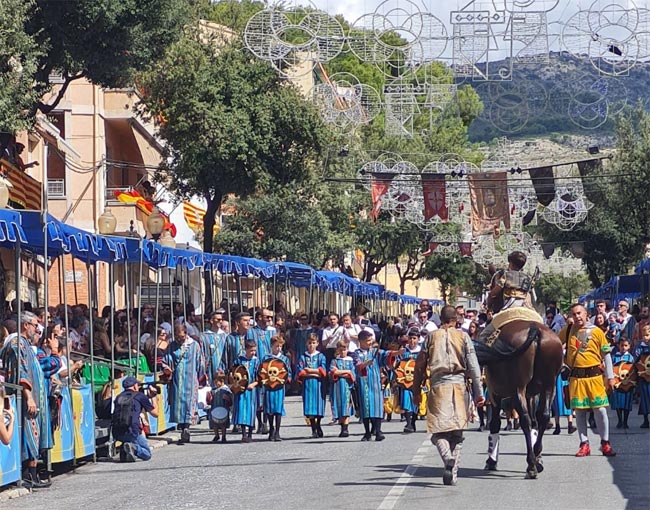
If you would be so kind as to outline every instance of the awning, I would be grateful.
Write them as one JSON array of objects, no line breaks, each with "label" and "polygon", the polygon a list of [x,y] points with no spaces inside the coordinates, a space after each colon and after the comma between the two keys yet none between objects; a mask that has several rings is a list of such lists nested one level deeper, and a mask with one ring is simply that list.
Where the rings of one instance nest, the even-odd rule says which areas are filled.
[{"label": "awning", "polygon": [[27,240],[21,224],[21,217],[20,213],[10,210],[4,209],[0,209],[0,245],[4,247],[12,247],[17,242],[26,243]]}]

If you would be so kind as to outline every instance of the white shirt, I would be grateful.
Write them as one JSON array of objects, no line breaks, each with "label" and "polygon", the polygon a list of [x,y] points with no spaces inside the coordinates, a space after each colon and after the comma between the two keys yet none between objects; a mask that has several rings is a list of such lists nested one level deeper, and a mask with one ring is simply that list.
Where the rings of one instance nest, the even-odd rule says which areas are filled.
[{"label": "white shirt", "polygon": [[343,338],[348,341],[348,352],[355,352],[359,348],[358,335],[361,330],[361,326],[353,324],[349,327],[344,327]]},{"label": "white shirt", "polygon": [[336,344],[343,338],[343,333],[344,329],[342,325],[338,325],[334,327],[329,326],[323,329],[322,336],[322,344],[327,348],[336,348]]}]

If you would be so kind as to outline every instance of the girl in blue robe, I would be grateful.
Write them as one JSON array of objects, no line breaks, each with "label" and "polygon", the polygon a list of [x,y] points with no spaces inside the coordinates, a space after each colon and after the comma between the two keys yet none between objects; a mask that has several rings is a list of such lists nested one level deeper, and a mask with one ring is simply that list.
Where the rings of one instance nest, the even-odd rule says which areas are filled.
[{"label": "girl in blue robe", "polygon": [[[628,418],[632,407],[633,387],[626,390],[620,388],[616,388],[613,393],[610,402],[611,408],[616,410],[618,419],[616,428],[628,428]],[[634,363],[634,358],[630,351],[630,341],[626,339],[622,339],[619,343],[619,348],[612,358],[613,365],[623,363]]]},{"label": "girl in blue robe", "polygon": [[256,356],[257,348],[255,341],[250,339],[245,341],[245,354],[241,356],[235,361],[234,366],[242,365],[247,368],[248,376],[248,385],[246,389],[239,393],[235,394],[233,404],[233,420],[236,426],[241,426],[242,438],[242,442],[247,443],[252,442],[252,434],[256,416],[257,404],[257,388],[258,384],[256,377],[259,369],[260,361]]},{"label": "girl in blue robe", "polygon": [[269,422],[269,441],[281,441],[280,433],[281,421],[282,417],[286,414],[284,405],[286,384],[290,384],[292,376],[291,371],[291,364],[289,358],[282,353],[282,348],[285,343],[284,339],[280,336],[274,336],[271,340],[271,352],[263,361],[273,358],[280,359],[285,363],[288,373],[286,377],[285,384],[275,389],[265,388],[264,395],[264,403],[263,408],[264,414],[268,416]]},{"label": "girl in blue robe", "polygon": [[[416,422],[418,414],[418,407],[415,402],[412,387],[407,389],[402,384],[397,384],[398,394],[400,407],[405,417],[406,424],[403,430],[406,433],[411,433],[416,431]],[[398,355],[395,364],[398,365],[401,361],[408,360],[415,360],[421,351],[421,347],[419,343],[420,336],[416,329],[413,333],[409,332],[407,345],[398,351]]]},{"label": "girl in blue robe", "polygon": [[318,342],[318,337],[313,333],[309,335],[307,343],[307,351],[301,355],[297,363],[298,379],[302,384],[303,411],[304,415],[308,420],[311,426],[313,438],[323,437],[323,433],[320,422],[324,415],[325,405],[325,400],[323,382],[327,375],[326,370],[326,360],[324,355],[317,350]]},{"label": "girl in blue robe", "polygon": [[384,412],[383,399],[383,390],[381,378],[381,369],[391,367],[395,352],[382,350],[372,346],[373,341],[371,332],[364,330],[357,335],[361,347],[353,353],[356,367],[356,383],[359,405],[359,413],[364,425],[365,433],[361,441],[368,441],[372,438],[371,423],[375,434],[375,441],[381,441],[386,438],[381,431],[381,424]]},{"label": "girl in blue robe", "polygon": [[337,348],[335,356],[330,365],[331,391],[333,414],[334,419],[338,420],[341,430],[339,437],[349,437],[349,420],[353,413],[352,404],[352,394],[355,377],[355,364],[352,357],[348,356],[348,350],[346,341],[342,340],[337,343]]}]

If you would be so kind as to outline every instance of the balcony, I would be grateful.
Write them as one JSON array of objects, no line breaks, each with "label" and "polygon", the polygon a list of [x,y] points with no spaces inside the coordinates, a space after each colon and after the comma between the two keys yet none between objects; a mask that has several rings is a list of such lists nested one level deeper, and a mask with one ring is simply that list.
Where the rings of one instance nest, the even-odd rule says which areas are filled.
[{"label": "balcony", "polygon": [[9,198],[12,206],[20,209],[41,210],[42,188],[41,183],[19,169],[11,163],[4,159],[0,159],[0,170],[7,178],[12,185],[9,189]]}]

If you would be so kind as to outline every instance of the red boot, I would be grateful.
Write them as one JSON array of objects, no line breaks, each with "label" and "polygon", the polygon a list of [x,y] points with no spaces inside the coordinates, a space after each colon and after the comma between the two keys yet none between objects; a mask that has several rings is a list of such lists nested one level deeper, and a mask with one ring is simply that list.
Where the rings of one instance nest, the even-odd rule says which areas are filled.
[{"label": "red boot", "polygon": [[609,442],[610,441],[601,441],[601,445],[600,449],[603,455],[604,456],[608,457],[612,457],[616,456],[616,453],[612,448]]},{"label": "red boot", "polygon": [[590,455],[590,446],[588,442],[584,442],[580,444],[580,447],[578,451],[575,455],[577,457],[585,457]]}]

